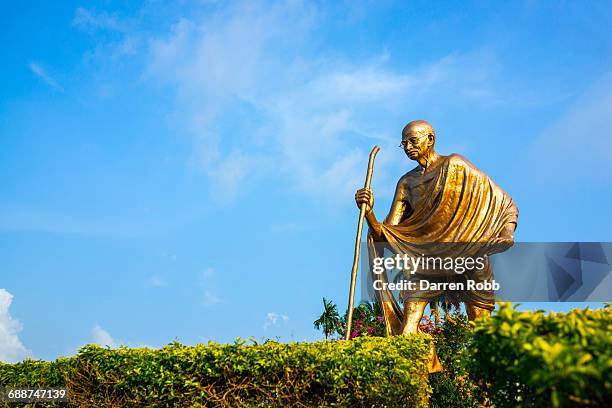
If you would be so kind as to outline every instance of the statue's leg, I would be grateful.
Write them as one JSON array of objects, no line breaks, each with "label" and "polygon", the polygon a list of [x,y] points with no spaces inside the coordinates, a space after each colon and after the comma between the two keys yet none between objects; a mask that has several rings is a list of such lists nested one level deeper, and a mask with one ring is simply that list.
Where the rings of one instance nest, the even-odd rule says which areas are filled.
[{"label": "statue's leg", "polygon": [[408,334],[417,333],[419,324],[422,318],[425,308],[429,302],[426,301],[406,301],[404,304],[404,316],[402,324],[402,334],[406,335]]},{"label": "statue's leg", "polygon": [[465,305],[467,314],[470,321],[477,319],[482,316],[490,316],[491,314],[491,310],[489,309],[476,306],[474,304],[466,302]]},{"label": "statue's leg", "polygon": [[[429,302],[425,301],[405,301],[404,306],[403,335],[413,334],[418,332],[419,324],[423,316],[424,310]],[[429,353],[428,372],[431,373],[439,372],[443,370],[441,363],[438,358],[434,344],[433,343]]]}]

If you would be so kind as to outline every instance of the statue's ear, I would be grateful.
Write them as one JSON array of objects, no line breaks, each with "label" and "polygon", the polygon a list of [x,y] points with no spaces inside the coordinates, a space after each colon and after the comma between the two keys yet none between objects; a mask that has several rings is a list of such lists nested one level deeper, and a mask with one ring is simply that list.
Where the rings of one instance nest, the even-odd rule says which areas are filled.
[{"label": "statue's ear", "polygon": [[427,137],[428,137],[428,143],[429,141],[428,145],[430,146],[433,146],[435,141],[435,137],[434,135],[430,133]]}]

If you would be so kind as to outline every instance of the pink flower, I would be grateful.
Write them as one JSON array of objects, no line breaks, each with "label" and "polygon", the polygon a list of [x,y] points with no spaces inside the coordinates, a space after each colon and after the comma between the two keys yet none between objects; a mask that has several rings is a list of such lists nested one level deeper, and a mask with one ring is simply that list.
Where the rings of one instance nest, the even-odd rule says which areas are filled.
[{"label": "pink flower", "polygon": [[350,334],[350,338],[353,338],[358,336],[358,334],[357,330],[355,330]]}]

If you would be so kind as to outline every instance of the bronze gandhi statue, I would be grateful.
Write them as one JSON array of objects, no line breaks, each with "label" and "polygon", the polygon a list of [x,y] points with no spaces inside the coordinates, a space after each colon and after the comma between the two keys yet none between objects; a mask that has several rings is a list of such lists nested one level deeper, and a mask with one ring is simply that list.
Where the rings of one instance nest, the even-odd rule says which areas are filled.
[{"label": "bronze gandhi statue", "polygon": [[[444,156],[435,151],[436,134],[432,126],[424,120],[416,120],[407,124],[403,130],[401,146],[408,157],[418,163],[417,167],[407,173],[398,181],[390,211],[383,223],[378,220],[374,212],[374,197],[371,189],[361,189],[356,192],[355,199],[358,207],[365,203],[366,207],[365,215],[369,227],[368,244],[370,259],[382,255],[376,244],[383,243],[397,253],[421,254],[426,245],[441,243],[448,246],[448,250],[455,256],[474,256],[476,252],[484,255],[485,267],[459,275],[442,277],[444,281],[469,278],[479,281],[492,280],[492,270],[487,256],[508,249],[514,243],[514,234],[517,224],[518,210],[511,197],[482,172],[461,155],[455,154]],[[377,290],[376,295],[383,307],[388,335],[416,333],[427,304],[443,295],[457,301],[464,302],[470,320],[489,314],[494,307],[495,298],[492,290],[471,290],[449,293],[442,290],[421,290],[402,292],[403,312],[389,290]],[[423,271],[409,277],[414,280],[428,278],[427,272]]]}]

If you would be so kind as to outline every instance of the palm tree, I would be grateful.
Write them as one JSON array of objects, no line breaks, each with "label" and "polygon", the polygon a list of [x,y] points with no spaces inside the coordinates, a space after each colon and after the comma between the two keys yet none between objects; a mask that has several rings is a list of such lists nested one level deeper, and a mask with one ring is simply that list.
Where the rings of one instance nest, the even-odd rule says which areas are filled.
[{"label": "palm tree", "polygon": [[327,301],[324,297],[323,299],[324,310],[322,314],[318,319],[314,321],[314,326],[316,330],[322,329],[326,340],[328,340],[328,337],[333,334],[337,330],[338,322],[340,322],[340,318],[336,306],[332,301]]},{"label": "palm tree", "polygon": [[[444,320],[449,319],[452,321],[453,320],[452,313],[452,309],[459,310],[459,304],[452,300],[448,299],[445,295],[441,295],[441,296],[434,300],[430,301],[429,305],[430,309],[430,316],[434,318],[435,326],[440,328]],[[443,317],[441,316],[440,311],[440,307],[443,312]]]}]

